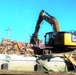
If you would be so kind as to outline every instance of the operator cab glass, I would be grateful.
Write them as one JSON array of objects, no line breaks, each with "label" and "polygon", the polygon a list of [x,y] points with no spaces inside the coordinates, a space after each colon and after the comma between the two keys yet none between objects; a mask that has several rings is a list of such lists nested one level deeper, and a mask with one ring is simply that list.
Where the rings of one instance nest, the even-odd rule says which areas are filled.
[{"label": "operator cab glass", "polygon": [[49,32],[45,34],[45,46],[50,46],[54,45],[54,41],[56,33],[54,32]]}]

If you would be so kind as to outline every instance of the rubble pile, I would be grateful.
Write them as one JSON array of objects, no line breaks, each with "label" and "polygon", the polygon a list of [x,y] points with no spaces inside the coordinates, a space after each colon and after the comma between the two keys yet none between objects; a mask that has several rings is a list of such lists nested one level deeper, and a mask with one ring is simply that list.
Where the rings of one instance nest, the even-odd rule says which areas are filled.
[{"label": "rubble pile", "polygon": [[3,39],[0,44],[0,54],[20,54],[18,55],[23,54],[29,54],[33,55],[34,54],[34,50],[32,48],[33,45],[32,44],[28,44],[24,42],[12,41],[8,39]]}]

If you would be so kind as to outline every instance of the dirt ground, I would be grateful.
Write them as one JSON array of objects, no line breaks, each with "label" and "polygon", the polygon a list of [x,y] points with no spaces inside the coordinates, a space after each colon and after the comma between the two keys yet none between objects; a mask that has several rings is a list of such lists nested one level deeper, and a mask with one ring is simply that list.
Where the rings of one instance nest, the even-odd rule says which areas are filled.
[{"label": "dirt ground", "polygon": [[76,71],[70,72],[52,72],[48,74],[49,73],[37,72],[29,72],[17,71],[12,71],[0,70],[0,75],[13,75],[11,74],[16,75],[76,75]]}]

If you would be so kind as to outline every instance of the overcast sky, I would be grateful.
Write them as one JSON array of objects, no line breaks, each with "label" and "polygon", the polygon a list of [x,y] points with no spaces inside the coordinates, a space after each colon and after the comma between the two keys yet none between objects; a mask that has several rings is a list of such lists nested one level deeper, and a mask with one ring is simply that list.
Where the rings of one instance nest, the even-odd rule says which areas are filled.
[{"label": "overcast sky", "polygon": [[[8,34],[7,30],[9,27],[11,31],[10,32],[10,38],[11,40],[15,40],[25,42],[29,42],[30,38],[30,35],[32,35],[35,29],[36,24],[38,17],[39,14],[41,10],[45,10],[46,11],[51,15],[55,17],[56,17],[56,18],[58,21],[60,26],[60,30],[63,31],[65,31],[76,30],[76,0],[0,0],[0,40],[1,42],[2,38],[8,38]],[[53,31],[51,26],[46,22],[44,21],[42,25],[38,35],[39,35],[39,39],[43,40],[44,42],[44,36],[46,32],[48,32]]]}]

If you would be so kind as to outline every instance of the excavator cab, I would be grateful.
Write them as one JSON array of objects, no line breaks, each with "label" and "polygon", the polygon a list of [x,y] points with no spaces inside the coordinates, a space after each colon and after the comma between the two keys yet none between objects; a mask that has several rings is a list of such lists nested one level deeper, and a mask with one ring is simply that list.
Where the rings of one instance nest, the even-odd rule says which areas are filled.
[{"label": "excavator cab", "polygon": [[50,32],[46,33],[44,37],[45,37],[45,46],[53,46],[55,42],[55,37],[57,33],[55,32]]}]

